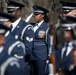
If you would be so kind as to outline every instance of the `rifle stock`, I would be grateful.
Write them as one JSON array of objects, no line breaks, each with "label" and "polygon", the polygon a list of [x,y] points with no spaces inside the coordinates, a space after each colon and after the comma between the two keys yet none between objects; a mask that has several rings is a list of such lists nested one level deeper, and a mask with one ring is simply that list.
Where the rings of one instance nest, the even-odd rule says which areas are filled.
[{"label": "rifle stock", "polygon": [[[53,66],[53,74],[56,75],[56,62],[55,53],[54,49],[56,45],[56,27],[53,25],[50,29],[51,34],[49,35],[53,35],[53,42],[52,49],[52,53],[50,55],[50,59]],[[58,73],[58,75],[64,75],[64,73],[61,69]]]},{"label": "rifle stock", "polygon": [[56,44],[56,28],[54,26],[50,29],[53,29],[51,31],[53,35],[53,42],[52,49],[52,53],[50,55],[50,59],[53,66],[53,74],[55,75],[56,73],[56,64],[55,53],[54,48]]},{"label": "rifle stock", "polygon": [[64,75],[64,72],[63,71],[59,71],[58,75],[59,74],[60,75]]},{"label": "rifle stock", "polygon": [[50,59],[53,66],[53,74],[55,75],[56,73],[56,67],[55,58],[55,54],[53,53],[51,53]]}]

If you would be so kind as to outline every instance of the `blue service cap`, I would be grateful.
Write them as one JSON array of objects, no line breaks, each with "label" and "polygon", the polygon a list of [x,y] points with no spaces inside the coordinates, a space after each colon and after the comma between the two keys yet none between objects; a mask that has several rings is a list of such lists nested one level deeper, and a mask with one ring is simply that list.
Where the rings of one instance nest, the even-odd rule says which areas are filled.
[{"label": "blue service cap", "polygon": [[73,30],[71,29],[75,28],[69,25],[64,25],[66,26],[62,25],[61,28],[61,30],[65,31],[69,30]]},{"label": "blue service cap", "polygon": [[67,13],[71,11],[72,10],[76,9],[76,2],[66,1],[61,0],[59,1],[62,5],[61,10],[63,13]]},{"label": "blue service cap", "polygon": [[34,14],[46,14],[50,12],[47,10],[47,9],[40,6],[34,5],[33,8],[34,10]]},{"label": "blue service cap", "polygon": [[0,24],[0,34],[5,34],[7,30],[10,30],[10,28],[6,26],[1,23]]},{"label": "blue service cap", "polygon": [[25,5],[21,3],[17,2],[13,0],[10,0],[6,3],[8,4],[7,9],[8,13],[10,10],[11,12],[19,8],[22,9],[24,6],[25,8]]},{"label": "blue service cap", "polygon": [[64,30],[71,30],[76,27],[76,18],[75,17],[67,16],[66,15],[66,19],[61,20],[61,29]]},{"label": "blue service cap", "polygon": [[62,23],[67,24],[76,23],[76,17],[68,16],[64,16],[66,17],[62,17],[61,22]]},{"label": "blue service cap", "polygon": [[15,19],[15,16],[11,15],[7,13],[3,12],[0,11],[0,22],[9,21],[7,20],[13,21],[11,20]]}]

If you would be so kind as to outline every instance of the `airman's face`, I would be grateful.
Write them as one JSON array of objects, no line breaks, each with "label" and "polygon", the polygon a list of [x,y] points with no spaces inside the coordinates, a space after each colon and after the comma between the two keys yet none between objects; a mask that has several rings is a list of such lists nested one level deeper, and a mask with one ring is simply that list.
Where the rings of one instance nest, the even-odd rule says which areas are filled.
[{"label": "airman's face", "polygon": [[0,46],[3,46],[5,41],[5,37],[4,34],[0,34]]},{"label": "airman's face", "polygon": [[35,13],[34,18],[36,22],[41,22],[43,19],[44,15],[42,14],[36,14]]},{"label": "airman's face", "polygon": [[66,41],[71,41],[72,37],[71,31],[63,31],[63,37],[65,40]]},{"label": "airman's face", "polygon": [[15,19],[18,19],[21,15],[21,10],[19,9],[17,9],[11,12],[8,12],[17,18]]}]

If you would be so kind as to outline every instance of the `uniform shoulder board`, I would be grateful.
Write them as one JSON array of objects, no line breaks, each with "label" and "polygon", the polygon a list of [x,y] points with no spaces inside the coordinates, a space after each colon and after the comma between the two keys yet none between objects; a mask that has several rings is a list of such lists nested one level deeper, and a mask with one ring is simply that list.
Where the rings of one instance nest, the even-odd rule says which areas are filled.
[{"label": "uniform shoulder board", "polygon": [[[5,72],[7,68],[10,65],[10,66],[16,65],[17,68],[20,68],[20,65],[19,66],[18,59],[14,57],[11,57],[6,60],[4,63],[1,65],[0,69],[1,71],[0,71],[0,75],[5,75]],[[11,64],[11,65],[10,64]]]},{"label": "uniform shoulder board", "polygon": [[21,34],[21,40],[23,40],[23,36],[27,28],[29,29],[27,30],[32,29],[33,31],[33,26],[30,24],[28,24],[23,30]]},{"label": "uniform shoulder board", "polygon": [[25,47],[23,43],[19,41],[16,42],[9,47],[8,51],[8,55],[12,55],[11,54],[13,50],[17,45],[22,47],[23,49],[24,55],[26,52],[25,51]]}]

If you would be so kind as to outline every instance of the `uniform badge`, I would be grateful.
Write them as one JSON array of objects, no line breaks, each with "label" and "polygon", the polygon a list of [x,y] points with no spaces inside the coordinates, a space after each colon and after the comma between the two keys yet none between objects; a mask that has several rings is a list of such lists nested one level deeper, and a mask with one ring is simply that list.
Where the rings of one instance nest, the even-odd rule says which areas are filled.
[{"label": "uniform badge", "polygon": [[16,27],[19,28],[19,26]]},{"label": "uniform badge", "polygon": [[40,32],[39,30],[38,37],[40,38],[44,38],[45,34],[45,31],[41,30]]},{"label": "uniform badge", "polygon": [[15,35],[15,39],[18,39],[18,35]]},{"label": "uniform badge", "polygon": [[28,42],[32,42],[33,40],[33,38],[26,37],[26,39]]}]

